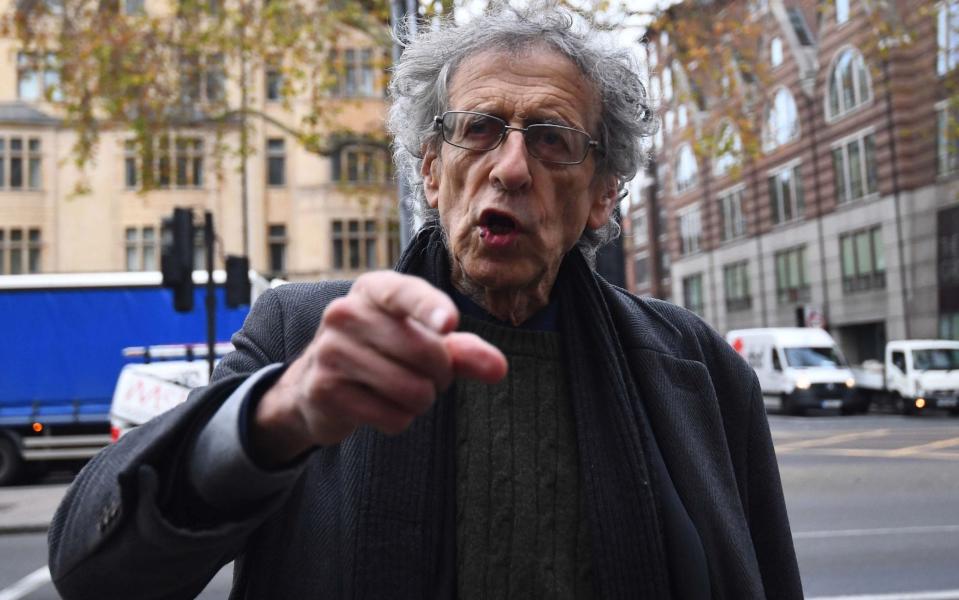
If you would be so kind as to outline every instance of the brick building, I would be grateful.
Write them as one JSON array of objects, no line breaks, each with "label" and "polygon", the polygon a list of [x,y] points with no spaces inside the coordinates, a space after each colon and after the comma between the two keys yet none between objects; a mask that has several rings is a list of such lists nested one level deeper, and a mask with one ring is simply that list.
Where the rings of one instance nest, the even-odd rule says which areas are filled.
[{"label": "brick building", "polygon": [[[650,33],[646,47],[651,68],[651,93],[660,99],[661,130],[652,143],[653,160],[629,207],[629,286],[638,293],[662,297],[695,310],[722,333],[734,328],[823,323],[834,335],[852,362],[877,357],[886,339],[959,337],[959,149],[951,106],[959,63],[959,1],[874,3],[867,0],[770,0],[748,4],[748,16],[760,29],[758,60],[764,61],[763,77],[739,82],[759,99],[753,114],[760,132],[757,152],[748,152],[733,121],[720,118],[723,98],[707,98],[671,57],[669,35]],[[714,135],[723,151],[711,155],[696,144],[704,135]]]},{"label": "brick building", "polygon": [[[140,270],[158,270],[160,222],[177,206],[191,206],[198,222],[206,209],[213,213],[219,236],[218,269],[224,254],[249,254],[252,267],[263,273],[294,279],[354,277],[359,271],[391,265],[400,249],[395,189],[386,144],[368,141],[382,138],[389,50],[356,31],[343,31],[329,51],[330,60],[337,60],[336,80],[324,101],[338,111],[336,127],[356,134],[336,137],[330,156],[308,152],[288,131],[269,122],[296,124],[309,104],[294,97],[285,107],[280,72],[267,66],[252,72],[247,90],[250,106],[268,118],[251,120],[252,155],[247,159],[247,201],[243,203],[238,158],[229,153],[218,173],[213,148],[218,139],[202,120],[158,138],[148,161],[136,148],[131,130],[104,130],[89,170],[89,194],[70,196],[79,174],[69,157],[77,134],[65,126],[55,103],[45,101],[44,87],[58,84],[58,71],[47,61],[23,52],[14,38],[0,38],[0,274]],[[220,93],[236,99],[241,93],[234,77],[226,77],[228,66],[207,57],[204,67],[187,86],[201,100]],[[123,0],[114,7],[130,15],[170,13],[168,0]],[[141,189],[144,177],[154,177],[157,189],[144,193]],[[238,128],[226,133],[225,141],[236,147]],[[0,0],[0,10],[10,11],[13,0]]]}]

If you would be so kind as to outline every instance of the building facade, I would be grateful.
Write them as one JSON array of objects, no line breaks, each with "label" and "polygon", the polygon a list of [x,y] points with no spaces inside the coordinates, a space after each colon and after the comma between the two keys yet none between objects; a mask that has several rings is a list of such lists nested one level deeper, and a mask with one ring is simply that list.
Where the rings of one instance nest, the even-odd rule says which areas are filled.
[{"label": "building facade", "polygon": [[[138,148],[132,130],[105,128],[84,176],[70,158],[77,134],[67,126],[46,88],[56,89],[59,74],[48,62],[24,52],[14,38],[0,38],[0,274],[140,270],[158,270],[161,220],[176,206],[191,207],[198,223],[204,211],[212,211],[217,231],[216,267],[221,268],[225,254],[249,255],[252,267],[261,273],[292,279],[350,278],[365,270],[392,266],[400,249],[395,184],[384,138],[386,66],[390,51],[357,31],[342,31],[329,54],[337,78],[324,101],[335,114],[336,132],[322,154],[305,149],[285,124],[297,123],[308,108],[306,99],[293,98],[284,103],[282,74],[268,66],[252,71],[246,91],[250,108],[267,118],[250,118],[250,154],[246,159],[246,191],[243,187],[237,153],[214,153],[214,146],[222,142],[237,148],[238,127],[219,138],[202,121],[154,139],[149,153]],[[222,94],[238,98],[242,91],[221,64],[208,67],[188,88],[198,96]],[[119,9],[146,12],[167,10],[163,0],[122,2]],[[83,175],[88,192],[78,195],[73,192]],[[149,191],[142,191],[146,178],[155,183]]]},{"label": "building facade", "polygon": [[[959,1],[929,2],[920,11],[914,2],[876,3],[865,0],[770,0],[749,4],[748,16],[757,23],[763,75],[741,83],[758,98],[752,113],[759,134],[753,152],[731,119],[720,118],[724,98],[709,98],[671,55],[668,34],[651,33],[648,42],[653,96],[659,91],[661,128],[654,141],[648,176],[630,203],[630,287],[638,293],[663,297],[696,311],[722,333],[735,328],[804,324],[829,328],[852,363],[879,356],[886,340],[906,338],[959,338],[959,179],[954,95],[959,59]],[[707,135],[719,143],[698,144]]]}]

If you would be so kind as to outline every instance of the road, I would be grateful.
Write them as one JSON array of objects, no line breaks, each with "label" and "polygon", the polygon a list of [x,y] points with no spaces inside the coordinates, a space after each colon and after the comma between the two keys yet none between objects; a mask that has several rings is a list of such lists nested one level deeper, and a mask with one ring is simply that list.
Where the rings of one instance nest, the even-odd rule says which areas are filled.
[{"label": "road", "polygon": [[[916,418],[874,414],[852,417],[817,415],[804,417],[770,416],[806,595],[809,599],[878,600],[959,600],[959,462],[959,419],[934,414]],[[42,568],[46,565],[45,537],[41,534],[0,535],[0,600],[54,600],[58,598]],[[230,582],[229,566],[214,579],[200,597],[204,600],[227,598]]]}]

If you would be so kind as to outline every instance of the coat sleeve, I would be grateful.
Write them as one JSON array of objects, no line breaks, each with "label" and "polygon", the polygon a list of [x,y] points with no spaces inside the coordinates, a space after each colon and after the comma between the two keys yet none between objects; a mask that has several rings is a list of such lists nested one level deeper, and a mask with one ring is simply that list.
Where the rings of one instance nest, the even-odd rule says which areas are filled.
[{"label": "coat sleeve", "polygon": [[746,451],[748,472],[746,484],[745,509],[766,595],[770,599],[802,599],[803,594],[799,570],[790,529],[779,471],[760,387],[754,374],[749,389],[749,425]]},{"label": "coat sleeve", "polygon": [[[249,375],[264,366],[286,360],[282,309],[276,293],[271,290],[256,301],[241,331],[232,337],[236,350],[220,362],[209,386],[194,391],[185,403],[124,435],[118,442],[102,450],[80,472],[68,490],[53,519],[48,535],[50,568],[54,584],[65,600],[88,598],[194,598],[222,566],[234,558],[251,532],[283,503],[286,493],[280,493],[243,514],[210,519],[209,510],[185,488],[185,458],[198,432],[222,403]],[[191,503],[195,502],[196,514],[203,514],[202,526],[190,525]],[[170,505],[178,506],[173,516]]]}]

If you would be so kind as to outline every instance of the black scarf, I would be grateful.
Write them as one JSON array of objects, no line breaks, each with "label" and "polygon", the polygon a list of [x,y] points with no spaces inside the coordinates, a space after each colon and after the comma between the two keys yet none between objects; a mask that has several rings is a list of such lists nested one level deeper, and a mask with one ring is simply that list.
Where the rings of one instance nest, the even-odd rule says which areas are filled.
[{"label": "black scarf", "polygon": [[[670,597],[667,564],[653,479],[646,458],[654,440],[597,277],[576,248],[564,258],[553,292],[559,298],[563,352],[576,424],[582,482],[592,540],[592,568],[595,592],[602,599],[657,599]],[[355,576],[357,597],[455,598],[455,438],[452,394],[447,393],[403,435],[388,437],[368,432],[363,436],[369,475],[359,515]],[[418,275],[444,290],[451,291],[449,258],[440,229],[431,226],[419,232],[397,264],[397,271]]]}]

